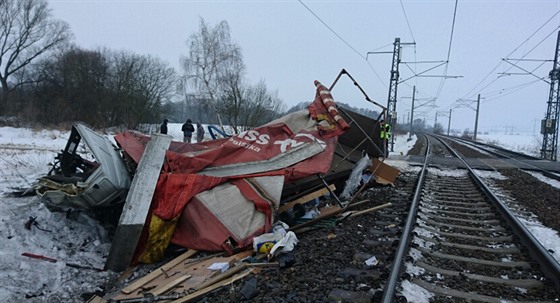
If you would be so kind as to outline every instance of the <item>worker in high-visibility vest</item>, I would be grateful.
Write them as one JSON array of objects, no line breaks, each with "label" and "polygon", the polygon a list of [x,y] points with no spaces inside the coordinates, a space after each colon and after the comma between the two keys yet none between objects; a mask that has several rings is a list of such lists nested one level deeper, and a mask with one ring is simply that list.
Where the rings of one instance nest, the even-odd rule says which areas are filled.
[{"label": "worker in high-visibility vest", "polygon": [[389,140],[391,135],[391,128],[390,124],[384,122],[384,120],[380,120],[380,138],[384,143],[384,153],[385,157],[387,157],[389,152],[388,147]]}]

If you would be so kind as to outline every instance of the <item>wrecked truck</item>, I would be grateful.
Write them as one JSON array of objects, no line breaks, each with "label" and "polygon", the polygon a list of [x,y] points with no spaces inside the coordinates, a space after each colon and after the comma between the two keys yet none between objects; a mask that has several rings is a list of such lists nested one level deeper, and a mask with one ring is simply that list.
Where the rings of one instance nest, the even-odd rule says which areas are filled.
[{"label": "wrecked truck", "polygon": [[[45,205],[52,211],[65,211],[71,209],[85,210],[116,205],[124,202],[131,180],[130,174],[126,167],[119,150],[108,138],[95,132],[84,124],[77,123],[72,126],[70,137],[64,149],[56,157],[52,168],[47,176],[39,178],[36,188],[36,194]],[[89,160],[84,158],[78,151],[80,144],[90,151],[93,159]]]},{"label": "wrecked truck", "polygon": [[[345,181],[355,164],[367,153],[372,157],[382,157],[378,121],[337,107],[329,89],[315,80],[315,98],[306,109],[285,116],[256,128],[231,137],[191,144],[173,141],[166,143],[163,159],[153,180],[142,180],[140,184],[154,183],[147,205],[138,206],[133,198],[135,181],[141,174],[133,171],[143,160],[153,137],[130,129],[114,136],[119,149],[108,144],[108,140],[80,124],[75,125],[70,139],[63,153],[59,155],[61,176],[43,178],[41,188],[36,191],[47,206],[87,209],[126,200],[107,263],[107,269],[122,271],[131,263],[141,262],[148,263],[160,261],[169,243],[196,250],[233,252],[251,247],[253,238],[269,231],[274,222],[278,220],[278,211],[281,206],[321,187],[343,189],[338,183]],[[94,144],[96,162],[89,162],[75,156],[76,135],[89,146]],[[131,172],[135,179],[131,181],[126,167],[133,167]],[[147,209],[139,218],[136,209]],[[133,218],[135,222],[127,221],[127,216]]]}]

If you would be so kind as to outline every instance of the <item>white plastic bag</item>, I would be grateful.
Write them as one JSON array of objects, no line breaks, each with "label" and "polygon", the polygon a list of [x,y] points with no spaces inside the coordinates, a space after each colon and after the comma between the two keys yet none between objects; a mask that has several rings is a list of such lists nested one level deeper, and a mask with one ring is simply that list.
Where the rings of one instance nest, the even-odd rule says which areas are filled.
[{"label": "white plastic bag", "polygon": [[344,189],[340,196],[341,199],[345,200],[349,199],[352,194],[353,194],[360,184],[363,172],[368,167],[372,166],[372,162],[366,153],[355,165],[347,181]]}]

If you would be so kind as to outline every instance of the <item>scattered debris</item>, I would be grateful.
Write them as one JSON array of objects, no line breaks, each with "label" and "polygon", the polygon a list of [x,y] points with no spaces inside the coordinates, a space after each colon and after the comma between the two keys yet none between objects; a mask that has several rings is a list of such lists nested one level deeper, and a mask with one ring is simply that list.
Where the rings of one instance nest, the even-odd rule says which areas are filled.
[{"label": "scattered debris", "polygon": [[[56,259],[52,258],[41,255],[25,252],[20,255],[28,257],[41,260],[53,263],[57,263],[59,261]],[[104,270],[103,269],[74,263],[65,262],[65,265],[69,267],[80,269],[85,269],[99,271],[99,272]]]},{"label": "scattered debris", "polygon": [[370,257],[369,259],[365,260],[365,264],[368,266],[374,266],[378,264],[379,262],[375,256]]},{"label": "scattered debris", "polygon": [[255,298],[259,293],[259,291],[257,287],[257,279],[256,277],[252,277],[246,281],[240,292],[244,299],[249,300]]},{"label": "scattered debris", "polygon": [[[109,301],[97,296],[92,297],[89,302],[148,302],[161,301],[186,302],[265,269],[277,270],[293,266],[296,262],[293,251],[298,241],[296,234],[315,228],[331,228],[352,217],[373,212],[393,204],[389,203],[358,211],[351,209],[368,201],[355,201],[360,193],[374,182],[390,186],[400,171],[383,163],[379,133],[379,121],[336,106],[329,89],[315,80],[316,96],[308,108],[236,135],[193,144],[172,141],[170,136],[158,134],[146,135],[136,131],[125,131],[114,136],[118,147],[83,124],[74,125],[68,142],[48,176],[40,179],[36,191],[42,202],[52,211],[88,210],[122,204],[122,211],[105,268],[114,271],[123,271],[132,264],[159,262],[170,243],[188,249],[185,253],[122,289],[119,293],[108,295]],[[248,300],[258,295],[257,278],[253,276],[244,283],[240,296]],[[87,160],[78,154],[78,146],[82,143],[91,151],[95,160]],[[39,227],[35,217],[30,217],[24,228]],[[39,255],[29,254],[25,256],[53,262],[57,260]],[[378,263],[374,256],[366,260],[368,267]],[[98,269],[67,263],[71,268]],[[336,241],[337,233],[328,233],[327,239]],[[222,252],[218,255],[203,255],[209,252]],[[386,108],[382,107],[381,115],[386,115]],[[332,294],[336,297],[354,294]],[[335,82],[347,72],[343,70]],[[354,275],[357,271],[353,269],[347,274]]]}]

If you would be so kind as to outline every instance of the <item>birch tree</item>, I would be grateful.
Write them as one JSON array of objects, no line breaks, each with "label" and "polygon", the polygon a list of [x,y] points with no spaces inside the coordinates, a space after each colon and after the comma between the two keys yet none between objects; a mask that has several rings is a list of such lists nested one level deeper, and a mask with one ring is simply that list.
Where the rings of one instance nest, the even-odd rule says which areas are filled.
[{"label": "birch tree", "polygon": [[245,67],[240,47],[231,39],[229,24],[225,21],[219,22],[216,26],[211,27],[201,18],[198,32],[192,34],[187,42],[189,49],[188,55],[181,58],[182,67],[183,67],[185,80],[194,86],[201,98],[209,101],[216,114],[219,124],[223,130],[223,123],[220,112],[218,108],[218,99],[227,85],[226,80],[231,82],[231,76],[240,80],[245,71]]}]

